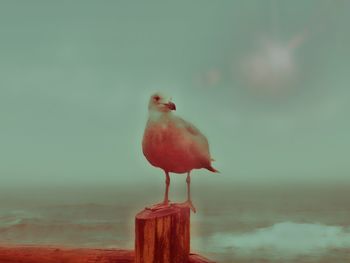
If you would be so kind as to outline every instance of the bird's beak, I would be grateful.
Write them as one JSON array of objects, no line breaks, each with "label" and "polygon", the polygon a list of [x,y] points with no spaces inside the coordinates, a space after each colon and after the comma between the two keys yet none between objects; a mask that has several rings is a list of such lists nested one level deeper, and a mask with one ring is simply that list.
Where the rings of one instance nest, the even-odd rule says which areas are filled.
[{"label": "bird's beak", "polygon": [[164,104],[165,105],[171,110],[176,110],[176,106],[173,102],[169,102]]}]

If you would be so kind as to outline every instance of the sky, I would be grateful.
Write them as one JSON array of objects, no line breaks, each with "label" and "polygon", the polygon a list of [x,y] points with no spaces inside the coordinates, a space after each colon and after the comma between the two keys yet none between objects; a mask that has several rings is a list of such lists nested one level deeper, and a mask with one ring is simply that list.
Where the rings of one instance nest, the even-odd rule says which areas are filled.
[{"label": "sky", "polygon": [[348,10],[350,6],[347,1],[276,1],[178,1],[174,2],[150,1],[145,2],[117,1],[6,1],[0,2],[0,183],[2,187],[10,186],[92,184],[138,184],[164,181],[162,171],[150,166],[142,154],[141,141],[147,118],[147,106],[150,95],[158,90],[170,95],[177,107],[176,113],[197,126],[208,138],[215,168],[221,171],[220,177],[214,177],[207,171],[194,171],[195,178],[204,177],[203,184],[263,183],[301,181],[316,182],[349,181],[350,115],[349,99],[350,41]]}]

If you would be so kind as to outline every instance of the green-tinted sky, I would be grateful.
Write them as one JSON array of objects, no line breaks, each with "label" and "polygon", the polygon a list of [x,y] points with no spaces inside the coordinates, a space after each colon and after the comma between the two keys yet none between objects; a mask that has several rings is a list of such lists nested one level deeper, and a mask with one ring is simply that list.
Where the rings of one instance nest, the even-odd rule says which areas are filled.
[{"label": "green-tinted sky", "polygon": [[[216,168],[221,171],[220,182],[226,182],[306,178],[311,180],[349,178],[350,86],[350,30],[349,3],[341,1],[260,1],[152,1],[3,1],[0,5],[0,185],[39,183],[108,182],[117,183],[149,180],[152,173],[161,181],[161,172],[150,166],[142,155],[141,146],[142,135],[147,116],[147,101],[153,91],[164,91],[172,96],[177,106],[177,113],[198,126],[209,139]],[[206,170],[195,174],[209,174]],[[256,79],[254,74],[264,74]]]}]

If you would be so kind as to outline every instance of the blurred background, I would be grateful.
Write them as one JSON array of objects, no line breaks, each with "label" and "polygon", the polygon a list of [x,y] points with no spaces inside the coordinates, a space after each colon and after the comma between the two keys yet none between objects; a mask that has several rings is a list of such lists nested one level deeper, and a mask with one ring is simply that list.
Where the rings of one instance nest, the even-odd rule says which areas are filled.
[{"label": "blurred background", "polygon": [[[134,2],[102,1],[1,1],[0,9],[0,244],[46,244],[78,246],[133,248],[133,216],[143,207],[161,200],[164,188],[164,172],[149,165],[141,151],[142,137],[147,118],[148,99],[153,92],[160,91],[170,95],[177,106],[176,113],[194,124],[208,137],[215,166],[222,173],[218,175],[200,169],[192,173],[193,201],[199,211],[192,216],[192,250],[222,262],[344,262],[350,259],[349,163],[350,63],[349,1],[342,0],[279,1],[275,0],[236,1],[179,1],[168,3],[160,1]],[[170,197],[173,202],[185,200],[185,176],[173,174]]]}]

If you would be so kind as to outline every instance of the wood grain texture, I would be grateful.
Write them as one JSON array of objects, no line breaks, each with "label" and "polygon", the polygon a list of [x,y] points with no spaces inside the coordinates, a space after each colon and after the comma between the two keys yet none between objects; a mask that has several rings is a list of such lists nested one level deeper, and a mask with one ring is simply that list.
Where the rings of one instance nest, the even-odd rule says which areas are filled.
[{"label": "wood grain texture", "polygon": [[[44,247],[33,247],[25,246],[27,247],[20,246],[14,247],[4,246],[0,248],[0,262],[3,263],[134,263],[135,259],[134,252],[129,250],[109,249],[95,249],[83,248],[85,249],[77,248],[66,248]],[[193,254],[191,254],[189,258],[189,263],[215,263],[200,256]]]},{"label": "wood grain texture", "polygon": [[134,255],[133,251],[108,249],[92,249],[82,248],[76,249],[62,248],[40,247],[0,247],[0,262],[3,263],[117,263],[134,263]]},{"label": "wood grain texture", "polygon": [[135,263],[184,263],[188,262],[190,250],[190,209],[186,207],[171,206],[171,207],[166,208],[155,211],[148,210],[146,209],[137,214],[135,220]]}]

